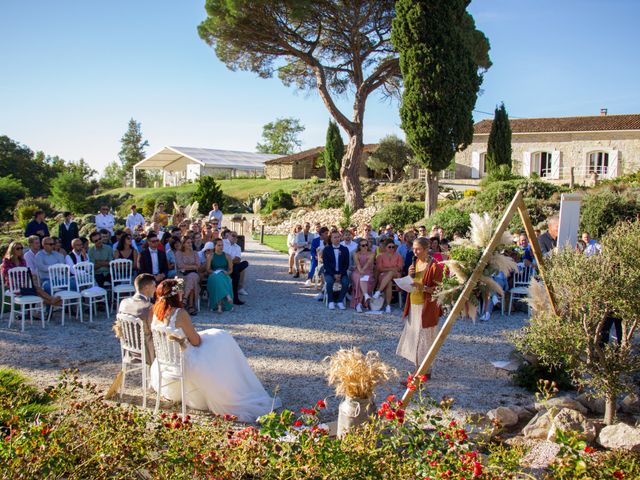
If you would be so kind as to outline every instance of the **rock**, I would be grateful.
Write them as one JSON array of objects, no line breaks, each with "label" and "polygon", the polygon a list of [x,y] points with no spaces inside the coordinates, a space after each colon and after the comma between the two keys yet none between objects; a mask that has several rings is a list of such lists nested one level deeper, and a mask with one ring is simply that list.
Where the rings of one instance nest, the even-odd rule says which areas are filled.
[{"label": "rock", "polygon": [[552,398],[545,402],[536,402],[535,406],[538,411],[549,410],[554,409],[559,412],[561,409],[566,408],[579,411],[583,415],[587,413],[587,408],[579,402],[572,398],[568,396],[562,396],[553,398]]},{"label": "rock", "polygon": [[620,404],[620,409],[625,413],[631,414],[635,414],[640,413],[640,399],[637,394],[631,393],[633,394],[628,395],[624,398]]},{"label": "rock", "polygon": [[580,403],[590,411],[594,413],[600,414],[604,414],[605,410],[605,400],[602,398],[596,398],[589,395],[589,394],[584,393],[575,398]]},{"label": "rock", "polygon": [[640,429],[632,427],[623,423],[618,423],[618,424],[607,426],[602,429],[597,439],[597,443],[606,448],[613,449],[622,449],[640,452]]},{"label": "rock", "polygon": [[556,432],[558,429],[564,432],[574,432],[582,439],[591,442],[595,439],[597,434],[595,425],[579,412],[568,408],[563,408],[553,419],[551,428],[550,428],[547,439],[554,442],[556,438]]},{"label": "rock", "polygon": [[536,470],[543,470],[549,467],[549,466],[556,458],[562,446],[556,443],[547,440],[534,443],[528,453],[521,459],[520,464],[524,467]]},{"label": "rock", "polygon": [[517,424],[519,420],[518,414],[510,408],[506,407],[498,407],[498,408],[491,410],[487,413],[487,417],[491,420],[497,421],[501,426],[505,427],[509,427],[513,426]]},{"label": "rock", "polygon": [[535,412],[530,411],[527,407],[517,406],[513,406],[509,407],[518,415],[518,421],[529,421],[535,414]]},{"label": "rock", "polygon": [[546,440],[550,429],[552,425],[552,422],[550,413],[546,411],[541,411],[536,414],[524,428],[522,432],[526,438],[530,438]]}]

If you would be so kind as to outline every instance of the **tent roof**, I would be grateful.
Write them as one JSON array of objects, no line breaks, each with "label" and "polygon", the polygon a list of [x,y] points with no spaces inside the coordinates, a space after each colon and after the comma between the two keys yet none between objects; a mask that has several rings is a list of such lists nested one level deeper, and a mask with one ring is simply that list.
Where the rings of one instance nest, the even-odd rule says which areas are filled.
[{"label": "tent roof", "polygon": [[170,146],[166,146],[161,150],[149,156],[135,165],[135,169],[160,169],[174,171],[180,171],[185,169],[186,165],[195,163],[204,166],[232,169],[238,169],[255,170],[264,168],[264,164],[267,160],[278,159],[280,155],[212,149]]}]

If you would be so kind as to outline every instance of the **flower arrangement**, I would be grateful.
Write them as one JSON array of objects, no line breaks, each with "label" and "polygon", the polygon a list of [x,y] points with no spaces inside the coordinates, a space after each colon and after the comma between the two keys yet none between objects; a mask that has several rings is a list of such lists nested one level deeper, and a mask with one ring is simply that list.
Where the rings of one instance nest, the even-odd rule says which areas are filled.
[{"label": "flower arrangement", "polygon": [[376,387],[385,383],[398,374],[395,370],[382,361],[377,351],[370,351],[365,355],[356,346],[348,349],[341,349],[326,359],[329,363],[328,372],[328,383],[336,388],[336,395],[346,397],[364,399],[371,397]]},{"label": "flower arrangement", "polygon": [[[444,262],[447,274],[440,285],[436,289],[434,296],[440,305],[452,305],[457,300],[469,278],[477,266],[485,249],[491,241],[495,231],[494,220],[486,213],[482,215],[472,213],[470,217],[471,221],[470,239],[464,239],[451,244],[450,260]],[[507,276],[518,268],[515,261],[503,253],[512,247],[513,242],[509,233],[505,231],[500,240],[497,249],[490,257],[478,282],[466,301],[463,310],[465,314],[475,320],[477,313],[478,298],[486,298],[493,293],[500,295],[504,292],[501,287],[491,276],[501,272]]]}]

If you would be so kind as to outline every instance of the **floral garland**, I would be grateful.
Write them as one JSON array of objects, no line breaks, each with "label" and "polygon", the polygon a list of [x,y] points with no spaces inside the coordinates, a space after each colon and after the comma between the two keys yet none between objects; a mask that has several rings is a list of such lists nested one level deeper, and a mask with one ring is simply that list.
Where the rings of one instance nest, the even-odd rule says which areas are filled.
[{"label": "floral garland", "polygon": [[162,299],[167,299],[177,295],[185,290],[184,289],[184,280],[181,278],[176,278],[173,286],[170,292],[160,297]]}]

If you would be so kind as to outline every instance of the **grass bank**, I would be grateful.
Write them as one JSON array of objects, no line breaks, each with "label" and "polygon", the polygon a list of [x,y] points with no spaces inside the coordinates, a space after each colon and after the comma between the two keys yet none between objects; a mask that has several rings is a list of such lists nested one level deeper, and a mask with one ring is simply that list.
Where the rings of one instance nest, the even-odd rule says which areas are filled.
[{"label": "grass bank", "polygon": [[[264,235],[264,244],[273,249],[279,252],[283,253],[288,254],[287,235]],[[254,234],[253,239],[260,241],[260,234]]]}]

